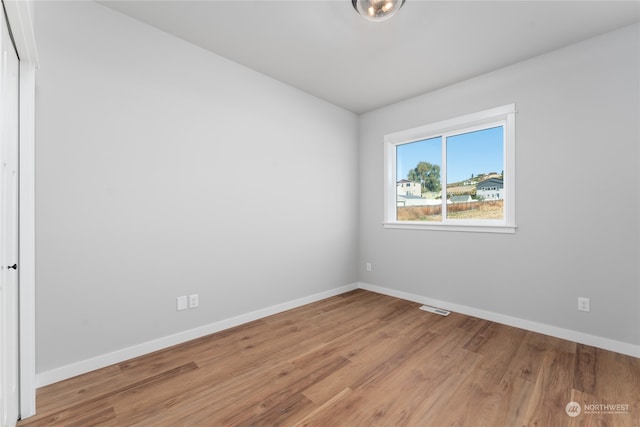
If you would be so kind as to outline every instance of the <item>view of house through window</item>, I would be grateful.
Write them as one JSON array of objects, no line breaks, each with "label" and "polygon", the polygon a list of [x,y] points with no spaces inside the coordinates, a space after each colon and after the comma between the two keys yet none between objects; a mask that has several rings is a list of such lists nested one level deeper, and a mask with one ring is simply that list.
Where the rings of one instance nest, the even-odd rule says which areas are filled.
[{"label": "view of house through window", "polygon": [[444,217],[448,220],[504,220],[504,125],[487,127],[465,132],[444,135],[396,146],[396,221],[419,221],[442,222]]},{"label": "view of house through window", "polygon": [[506,233],[515,233],[515,104],[510,104],[384,135],[384,228]]}]

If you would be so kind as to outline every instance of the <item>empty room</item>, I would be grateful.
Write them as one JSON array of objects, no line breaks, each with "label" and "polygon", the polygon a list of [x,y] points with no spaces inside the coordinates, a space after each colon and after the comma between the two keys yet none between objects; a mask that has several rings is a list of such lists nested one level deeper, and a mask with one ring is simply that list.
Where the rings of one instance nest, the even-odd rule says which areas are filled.
[{"label": "empty room", "polygon": [[0,106],[0,200],[0,427],[73,426],[640,426],[640,1],[216,0],[101,1],[3,0]]}]

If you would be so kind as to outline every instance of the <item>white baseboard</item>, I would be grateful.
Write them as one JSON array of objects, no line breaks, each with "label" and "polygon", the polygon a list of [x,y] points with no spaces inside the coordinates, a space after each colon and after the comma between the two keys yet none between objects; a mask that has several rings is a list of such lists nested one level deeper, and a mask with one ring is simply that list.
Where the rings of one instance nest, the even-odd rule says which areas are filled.
[{"label": "white baseboard", "polygon": [[411,301],[440,308],[459,313],[531,331],[615,352],[635,357],[640,359],[640,346],[614,340],[532,321],[466,306],[434,299],[419,295],[359,282],[358,287],[362,289]]},{"label": "white baseboard", "polygon": [[448,310],[475,317],[547,335],[580,343],[640,358],[640,346],[536,322],[426,297],[414,294],[365,283],[355,283],[269,307],[175,334],[64,366],[40,373],[36,375],[36,386],[41,387],[136,357],[169,347],[249,322],[353,290],[358,288]]},{"label": "white baseboard", "polygon": [[230,318],[182,332],[102,355],[40,373],[36,374],[36,386],[41,387],[133,358],[198,338],[233,327],[324,299],[350,291],[358,288],[358,284],[350,284],[319,293]]}]

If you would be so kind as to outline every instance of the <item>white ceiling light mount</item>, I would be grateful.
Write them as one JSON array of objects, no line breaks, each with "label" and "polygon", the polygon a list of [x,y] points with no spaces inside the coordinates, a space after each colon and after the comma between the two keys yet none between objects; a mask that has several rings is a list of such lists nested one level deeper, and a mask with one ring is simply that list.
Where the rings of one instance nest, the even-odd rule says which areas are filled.
[{"label": "white ceiling light mount", "polygon": [[404,4],[406,0],[352,0],[352,4],[355,10],[366,19],[370,21],[377,22],[385,21],[393,16]]}]

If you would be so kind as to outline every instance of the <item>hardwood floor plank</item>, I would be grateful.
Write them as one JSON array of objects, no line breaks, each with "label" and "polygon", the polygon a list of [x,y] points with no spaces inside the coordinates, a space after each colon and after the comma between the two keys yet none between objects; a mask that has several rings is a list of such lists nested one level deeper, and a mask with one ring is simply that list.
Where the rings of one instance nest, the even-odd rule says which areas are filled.
[{"label": "hardwood floor plank", "polygon": [[510,371],[502,379],[499,386],[502,399],[502,403],[499,408],[496,419],[496,425],[505,425],[522,426],[526,425],[527,411],[529,400],[535,386],[535,383],[521,376],[515,371]]},{"label": "hardwood floor plank", "polygon": [[70,422],[65,427],[82,427],[107,426],[118,426],[115,422],[116,418],[115,411],[111,408],[107,408],[102,411],[98,412],[94,412],[89,415],[83,417],[74,421]]},{"label": "hardwood floor plank", "polygon": [[527,410],[525,420],[528,425],[543,426],[552,425],[562,419],[567,416],[565,410],[567,404],[572,401],[572,389],[575,357],[575,353],[569,353],[550,348],[545,354]]},{"label": "hardwood floor plank", "polygon": [[[103,394],[90,398],[92,399],[82,400],[73,405],[67,407],[58,411],[52,409],[53,415],[52,414],[49,422],[41,425],[55,425],[58,420],[67,417],[76,416],[76,414],[83,414],[89,411],[86,406],[96,404],[99,406],[103,405],[118,397],[123,398],[128,398],[132,395],[143,393],[146,389],[165,382],[169,379],[179,376],[187,372],[199,369],[192,361],[191,363],[143,379],[137,382],[120,387],[121,388],[103,390]],[[25,425],[31,426],[32,419],[26,421]]]},{"label": "hardwood floor plank", "polygon": [[[347,387],[354,388],[363,383],[372,376],[372,372],[376,372],[379,366],[386,364],[390,360],[398,356],[393,352],[409,345],[414,346],[414,338],[405,336],[397,324],[389,327],[396,333],[390,333],[386,326],[376,323],[374,330],[366,330],[355,331],[359,334],[351,336],[349,340],[336,340],[330,343],[330,347],[337,346],[341,355],[352,361],[349,366],[339,371],[322,381],[305,390],[304,394],[317,404],[322,404]],[[415,317],[417,310],[406,312],[405,316],[396,318],[396,323],[405,324],[404,317]],[[367,336],[366,333],[376,338],[366,340],[358,339],[358,336]],[[423,336],[436,337],[436,335],[423,331]]]},{"label": "hardwood floor plank", "polygon": [[[221,422],[225,425],[273,425],[286,420],[293,415],[300,414],[299,418],[305,416],[303,410],[307,409],[314,404],[301,393],[308,387],[316,382],[321,380],[351,362],[341,356],[329,361],[321,367],[310,372],[300,378],[292,384],[245,406],[234,411],[232,415]],[[301,372],[305,371],[306,362],[301,360],[297,364]]]},{"label": "hardwood floor plank", "polygon": [[99,400],[91,402],[83,403],[70,408],[61,410],[54,413],[40,413],[36,416],[19,422],[20,426],[36,427],[57,426],[92,425],[101,425],[105,426],[109,425],[109,421],[115,418],[115,412],[111,404],[105,400]]},{"label": "hardwood floor plank", "polygon": [[517,353],[526,334],[526,331],[494,323],[493,322],[489,328],[492,332],[490,336],[475,352],[483,356],[482,362],[478,365],[478,369],[482,369],[487,371],[485,379],[493,384],[499,384]]},{"label": "hardwood floor plank", "polygon": [[310,425],[314,420],[327,410],[335,407],[335,406],[353,391],[347,387],[336,394],[330,399],[321,405],[316,407],[315,409],[306,414],[303,418],[299,420],[293,425],[297,427]]},{"label": "hardwood floor plank", "polygon": [[[596,375],[592,394],[597,400],[586,403],[603,405],[612,404],[629,405],[630,411],[629,413],[609,414],[605,418],[621,425],[627,425],[640,426],[640,363],[635,363],[638,359],[633,360],[627,356],[599,349],[594,349],[596,356]],[[607,381],[601,381],[604,377]]]},{"label": "hardwood floor plank", "polygon": [[580,344],[577,344],[576,351],[576,359],[574,371],[574,388],[584,393],[592,394],[595,390],[596,368],[597,360],[596,362],[597,353],[595,348]]},{"label": "hardwood floor plank", "polygon": [[[526,331],[456,313],[445,317],[419,310],[419,304],[362,290],[356,290],[261,319],[55,384],[37,390],[37,416],[19,422],[19,427],[57,426],[196,426],[200,427],[245,425],[274,426],[494,426],[640,426],[640,359]],[[565,407],[572,399],[581,405],[618,404],[629,406],[625,413],[584,413],[573,419],[566,414]]]},{"label": "hardwood floor plank", "polygon": [[[435,340],[433,347],[417,353],[406,362],[407,369],[398,369],[394,374],[387,377],[374,392],[366,388],[360,389],[363,393],[379,402],[379,408],[377,413],[372,415],[372,420],[387,425],[428,425],[439,408],[445,407],[460,383],[467,375],[475,369],[480,359],[476,354],[462,350],[450,354],[454,341],[445,336],[440,336],[442,346],[438,347]],[[389,394],[388,390],[395,390]]]},{"label": "hardwood floor plank", "polygon": [[38,413],[45,413],[57,410],[76,403],[80,401],[85,401],[104,394],[105,390],[121,387],[129,381],[122,376],[120,368],[116,365],[112,365],[101,369],[40,388],[36,391],[37,407]]},{"label": "hardwood floor plank", "polygon": [[530,382],[535,382],[538,376],[540,368],[544,359],[545,354],[550,348],[554,348],[554,342],[556,339],[543,335],[530,332],[526,332],[519,348],[509,365],[508,371],[513,374],[518,376]]},{"label": "hardwood floor plank", "polygon": [[484,322],[472,337],[464,344],[463,348],[468,351],[477,352],[480,347],[485,343],[494,331],[495,330],[490,327],[495,324],[492,322]]},{"label": "hardwood floor plank", "polygon": [[[446,402],[448,394],[460,380],[460,375],[467,370],[477,361],[478,355],[465,351],[459,351],[459,338],[453,338],[449,335],[440,336],[426,332],[430,345],[409,354],[399,345],[388,346],[385,353],[388,360],[375,356],[366,363],[371,371],[362,370],[360,378],[354,376],[341,385],[350,384],[351,393],[343,398],[333,407],[327,407],[305,420],[305,425],[329,425],[336,422],[335,413],[341,413],[340,425],[410,425],[415,421],[419,425],[426,417],[425,413],[439,402]],[[377,405],[362,403],[375,401]],[[467,336],[464,331],[458,331],[462,335]],[[392,363],[391,369],[385,369]],[[410,341],[405,341],[405,347]]]}]

